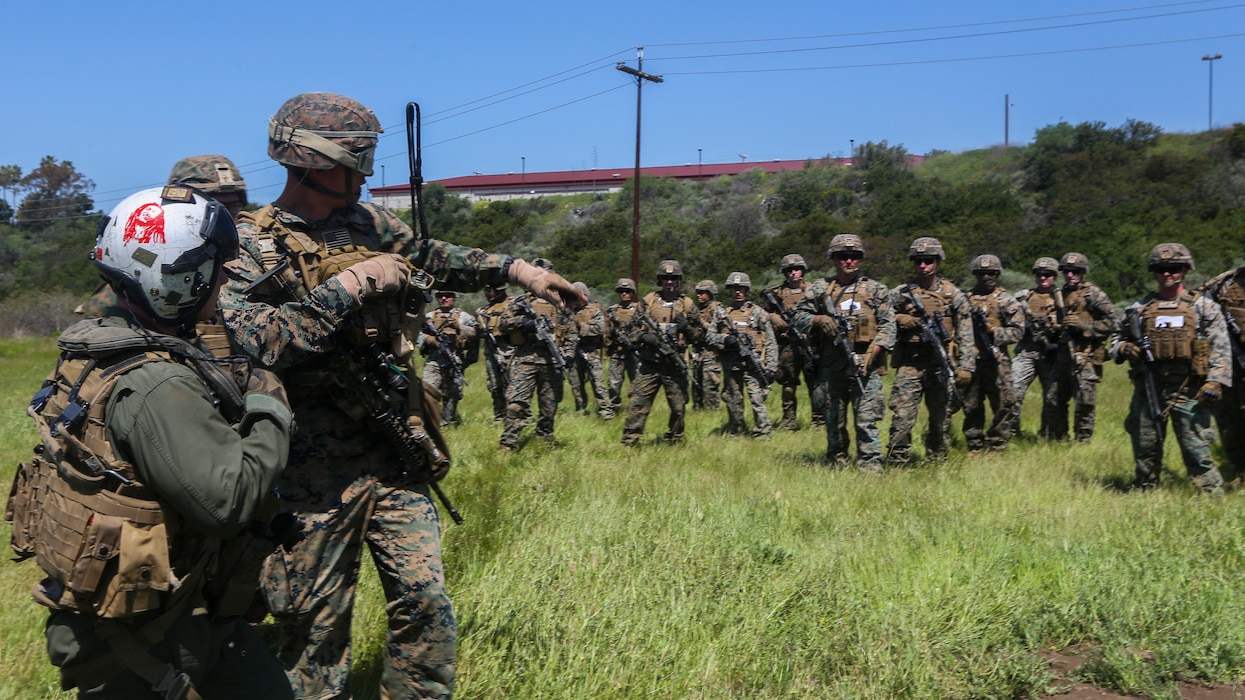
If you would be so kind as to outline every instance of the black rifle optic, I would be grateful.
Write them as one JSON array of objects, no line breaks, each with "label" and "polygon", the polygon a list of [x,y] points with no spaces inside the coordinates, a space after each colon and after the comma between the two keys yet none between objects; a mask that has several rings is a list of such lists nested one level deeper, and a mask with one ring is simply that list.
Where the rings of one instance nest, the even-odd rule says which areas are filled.
[{"label": "black rifle optic", "polygon": [[454,339],[450,338],[443,330],[438,328],[431,322],[426,320],[423,329],[425,333],[434,337],[437,343],[435,355],[441,358],[445,363],[449,365],[454,382],[458,382],[464,379],[464,370],[462,360],[455,354],[453,345]]},{"label": "black rifle optic", "polygon": [[806,335],[797,328],[794,322],[794,309],[786,309],[771,290],[762,291],[763,299],[773,312],[778,313],[787,324],[788,328],[786,332],[795,339],[800,353],[804,358],[804,368],[809,372],[815,372],[820,358],[810,344]]},{"label": "black rifle optic", "polygon": [[1157,361],[1153,351],[1152,341],[1143,333],[1140,315],[1136,309],[1130,309],[1125,311],[1130,333],[1135,340],[1141,351],[1142,356],[1141,371],[1149,411],[1152,419],[1157,421],[1162,418],[1164,411],[1155,376],[1155,365]]},{"label": "black rifle optic", "polygon": [[949,338],[942,320],[942,311],[937,312],[931,315],[927,311],[919,295],[909,290],[902,295],[908,298],[916,311],[921,324],[920,336],[923,342],[931,347],[937,360],[935,374],[941,376],[948,385],[952,406],[961,404],[961,398],[954,382],[954,375],[945,344],[949,342]]},{"label": "black rifle optic", "polygon": [[565,374],[567,370],[567,364],[556,341],[556,330],[550,317],[539,315],[526,299],[519,298],[514,301],[517,310],[525,316],[533,320],[537,342],[544,345],[550,354],[555,366],[559,372]]}]

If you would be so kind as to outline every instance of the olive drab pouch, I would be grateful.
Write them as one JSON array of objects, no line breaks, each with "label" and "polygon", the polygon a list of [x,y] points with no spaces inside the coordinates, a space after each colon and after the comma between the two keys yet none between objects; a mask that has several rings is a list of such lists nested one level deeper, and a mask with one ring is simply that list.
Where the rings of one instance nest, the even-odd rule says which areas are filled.
[{"label": "olive drab pouch", "polygon": [[411,384],[409,391],[410,410],[408,420],[412,435],[428,458],[428,473],[425,480],[434,483],[446,477],[451,465],[450,451],[441,429],[442,421],[442,394],[433,386],[417,378]]}]

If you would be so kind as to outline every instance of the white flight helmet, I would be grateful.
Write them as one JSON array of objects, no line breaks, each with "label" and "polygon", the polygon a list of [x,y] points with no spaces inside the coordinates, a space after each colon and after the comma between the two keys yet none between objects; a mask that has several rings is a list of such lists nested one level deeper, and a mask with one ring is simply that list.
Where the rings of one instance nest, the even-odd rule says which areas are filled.
[{"label": "white flight helmet", "polygon": [[221,266],[238,255],[238,235],[232,219],[224,205],[205,197],[186,186],[170,185],[141,191],[128,197],[116,206],[98,228],[96,245],[91,257],[103,277],[116,292],[160,321],[179,324],[192,323],[211,295]]}]

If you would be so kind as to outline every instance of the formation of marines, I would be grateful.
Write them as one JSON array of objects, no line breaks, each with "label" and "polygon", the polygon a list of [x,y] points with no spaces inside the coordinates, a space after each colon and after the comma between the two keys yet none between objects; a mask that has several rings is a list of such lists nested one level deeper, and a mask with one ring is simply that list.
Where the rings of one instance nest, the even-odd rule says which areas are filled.
[{"label": "formation of marines", "polygon": [[[1245,470],[1245,267],[1223,273],[1194,291],[1184,284],[1195,260],[1179,242],[1155,245],[1147,261],[1156,289],[1118,314],[1103,291],[1087,281],[1089,259],[1076,251],[1033,262],[1034,287],[1012,293],[1000,287],[1002,261],[988,252],[972,259],[972,285],[964,290],[943,273],[946,252],[937,238],[919,237],[908,248],[912,277],[892,289],[862,272],[867,247],[857,234],[834,235],[827,252],[834,273],[809,283],[804,257],[790,253],[779,262],[783,283],[755,294],[748,273],[732,271],[721,285],[702,279],[687,297],[680,261],[659,262],[655,290],[640,299],[635,279],[617,280],[617,302],[602,308],[584,283],[568,283],[543,257],[531,261],[420,237],[388,210],[358,201],[382,128],[371,110],[341,94],[305,93],[286,101],[268,123],[269,155],[286,170],[286,186],[273,204],[245,212],[245,182],[224,156],[198,156],[178,162],[167,186],[129,196],[102,222],[92,257],[106,283],[80,311],[86,318],[61,335],[61,358],[30,406],[43,443],[19,470],[6,511],[18,558],[35,557],[46,575],[33,594],[48,610],[48,651],[66,686],[86,697],[345,697],[349,688],[351,617],[363,552],[376,560],[388,614],[381,696],[449,698],[454,685],[456,624],[440,557],[441,512],[459,517],[437,485],[452,464],[444,429],[459,423],[467,366],[482,360],[503,451],[520,449],[536,403],[535,437],[551,444],[564,381],[570,383],[575,411],[608,420],[622,414],[622,444],[640,446],[657,391],[664,391],[670,414],[661,442],[682,443],[687,409],[726,411],[723,434],[771,440],[775,425],[765,404],[772,384],[781,388],[780,430],[798,430],[796,389],[807,384],[813,426],[826,429],[826,462],[874,473],[948,455],[952,415],[961,410],[969,455],[1003,451],[1019,431],[1022,399],[1035,378],[1042,388],[1040,439],[1091,441],[1104,362],[1128,363],[1134,390],[1125,426],[1132,440],[1135,489],[1157,486],[1169,421],[1191,482],[1206,493],[1222,493],[1224,479],[1211,453],[1217,423],[1234,474]],[[247,624],[267,613],[277,621],[274,651]],[[472,314],[458,307],[458,293],[479,290],[487,302]],[[920,458],[911,449],[922,403],[929,421]],[[885,448],[879,430],[888,407],[893,417]]]}]

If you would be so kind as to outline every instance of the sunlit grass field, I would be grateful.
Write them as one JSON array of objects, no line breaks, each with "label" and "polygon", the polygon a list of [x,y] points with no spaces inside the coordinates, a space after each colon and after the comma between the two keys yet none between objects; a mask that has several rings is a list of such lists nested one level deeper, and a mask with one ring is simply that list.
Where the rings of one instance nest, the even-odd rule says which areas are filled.
[{"label": "sunlit grass field", "polygon": [[[968,458],[960,438],[946,462],[873,476],[821,465],[825,435],[808,429],[762,441],[719,436],[725,413],[689,412],[686,444],[672,448],[658,442],[668,414],[660,397],[642,447],[627,449],[619,444],[622,423],[572,414],[569,395],[558,418],[556,446],[533,440],[517,453],[499,454],[481,367],[471,367],[462,425],[450,433],[457,466],[443,484],[467,523],[447,526],[444,538],[449,583],[460,624],[458,698],[967,698],[1036,697],[1059,689],[1039,652],[1075,647],[1093,658],[1077,671],[1084,679],[1117,692],[1175,698],[1176,678],[1223,682],[1245,680],[1245,598],[1235,591],[1245,569],[1245,494],[1203,498],[1187,482],[1171,439],[1162,488],[1143,494],[1123,491],[1133,475],[1128,441],[1121,427],[1130,389],[1121,369],[1110,366],[1100,392],[1098,431],[1091,445],[1047,444],[1033,440],[1040,400],[1034,387],[1025,406],[1025,434],[1005,454]],[[0,564],[0,698],[64,698],[42,648],[42,613],[26,593],[39,574],[32,562]],[[0,473],[6,484],[36,438],[23,407],[55,358],[50,341],[0,342]],[[354,698],[375,698],[385,617],[375,576],[366,570],[357,614]],[[801,422],[809,423],[806,396],[801,389]]]}]

